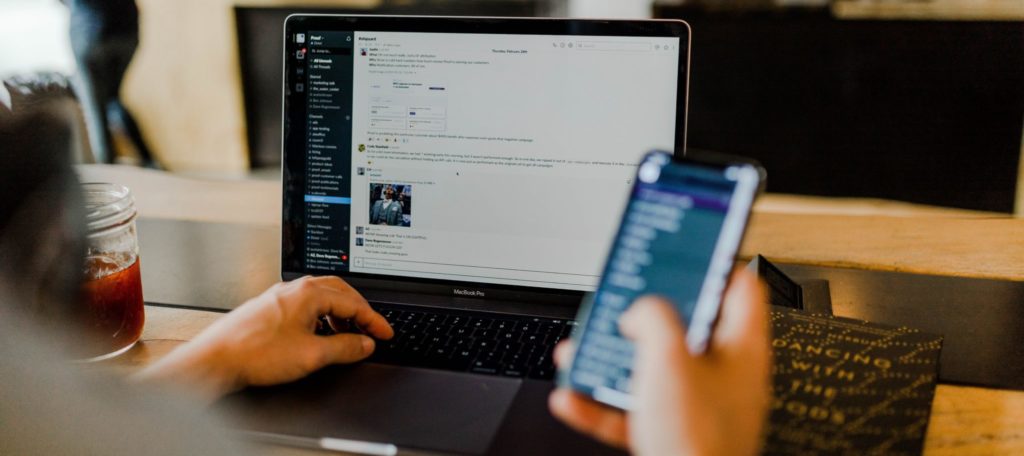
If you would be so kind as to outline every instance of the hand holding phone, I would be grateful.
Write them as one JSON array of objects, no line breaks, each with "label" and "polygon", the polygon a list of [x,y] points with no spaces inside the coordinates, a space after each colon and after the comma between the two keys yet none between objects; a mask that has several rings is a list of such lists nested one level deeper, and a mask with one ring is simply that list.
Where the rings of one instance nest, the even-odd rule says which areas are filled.
[{"label": "hand holding phone", "polygon": [[[703,454],[753,455],[757,453],[770,399],[770,358],[768,308],[763,288],[754,273],[743,269],[734,273],[724,297],[720,316],[706,354],[692,355],[686,347],[684,330],[673,303],[650,296],[638,299],[623,316],[619,323],[623,334],[635,344],[637,355],[634,364],[631,385],[634,410],[626,413],[593,401],[590,397],[565,387],[555,390],[549,399],[551,413],[569,426],[606,444],[629,450],[633,455]],[[573,349],[571,341],[564,341],[555,351],[555,363],[563,367],[571,361]]]},{"label": "hand holding phone", "polygon": [[652,152],[645,157],[638,168],[637,178],[597,290],[581,308],[581,327],[575,338],[577,348],[575,357],[560,378],[562,383],[603,403],[623,409],[631,408],[630,384],[634,345],[619,332],[619,319],[635,299],[644,295],[659,295],[673,304],[686,329],[686,343],[690,352],[701,353],[706,349],[754,199],[760,187],[761,173],[757,166],[732,160],[696,160],[674,158],[666,152]]}]

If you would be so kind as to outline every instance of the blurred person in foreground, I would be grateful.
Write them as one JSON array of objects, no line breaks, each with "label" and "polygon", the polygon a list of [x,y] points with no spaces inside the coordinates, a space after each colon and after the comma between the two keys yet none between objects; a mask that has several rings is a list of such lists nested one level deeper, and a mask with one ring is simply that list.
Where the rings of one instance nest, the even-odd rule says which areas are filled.
[{"label": "blurred person in foreground", "polygon": [[[83,256],[81,198],[66,152],[74,137],[67,106],[58,103],[36,113],[15,116],[0,106],[0,261],[0,384],[4,385],[0,413],[0,454],[232,454],[252,451],[228,437],[228,432],[203,405],[249,385],[267,385],[297,380],[329,364],[358,362],[371,354],[377,340],[394,336],[389,324],[355,290],[337,277],[310,277],[276,285],[217,320],[202,333],[126,381],[70,361],[60,347],[75,341],[75,331],[64,318],[76,304]],[[549,398],[553,413],[571,426],[609,444],[647,455],[684,454],[752,454],[757,451],[768,395],[768,359],[766,307],[758,282],[745,272],[737,275],[727,294],[719,326],[707,355],[693,356],[685,349],[683,330],[671,305],[653,298],[640,301],[622,319],[622,331],[638,345],[634,380],[637,409],[628,415],[608,409],[568,391],[558,390]],[[372,337],[357,334],[313,335],[319,315],[353,320]],[[572,348],[562,345],[556,355],[563,363]]]},{"label": "blurred person in foreground", "polygon": [[[72,363],[67,349],[83,339],[73,323],[79,303],[84,253],[84,217],[79,185],[70,164],[70,149],[77,141],[76,106],[67,100],[55,99],[15,114],[0,95],[0,345],[0,454],[230,454],[244,452],[203,406],[224,395],[250,385],[268,385],[296,380],[331,363],[351,363],[368,357],[374,349],[374,339],[389,339],[394,335],[389,325],[356,291],[336,277],[306,278],[276,285],[227,314],[190,341],[128,379],[113,377],[90,365]],[[355,322],[373,338],[357,334],[315,336],[316,321],[322,314]]]}]

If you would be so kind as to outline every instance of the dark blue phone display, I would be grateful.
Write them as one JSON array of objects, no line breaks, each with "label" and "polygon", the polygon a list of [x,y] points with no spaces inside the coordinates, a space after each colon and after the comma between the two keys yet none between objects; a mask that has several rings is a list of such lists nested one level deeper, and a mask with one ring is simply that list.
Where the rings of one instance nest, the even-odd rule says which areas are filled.
[{"label": "dark blue phone display", "polygon": [[660,295],[675,304],[682,318],[688,325],[707,280],[724,280],[708,274],[737,183],[735,177],[728,177],[723,169],[674,163],[664,156],[651,155],[641,164],[637,181],[612,248],[603,276],[583,325],[577,354],[570,372],[569,382],[578,390],[589,393],[599,400],[615,404],[625,402],[628,385],[633,356],[633,344],[621,336],[618,327],[619,317],[635,299],[642,295]]}]

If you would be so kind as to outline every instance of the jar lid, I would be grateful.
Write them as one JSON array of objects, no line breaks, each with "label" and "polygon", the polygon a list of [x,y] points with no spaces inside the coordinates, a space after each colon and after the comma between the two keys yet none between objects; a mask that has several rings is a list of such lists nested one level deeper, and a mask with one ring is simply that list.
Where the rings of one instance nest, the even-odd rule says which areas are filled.
[{"label": "jar lid", "polygon": [[89,236],[94,236],[130,223],[136,217],[136,210],[133,197],[129,189],[123,185],[108,183],[83,183],[82,188],[85,205],[86,226]]}]

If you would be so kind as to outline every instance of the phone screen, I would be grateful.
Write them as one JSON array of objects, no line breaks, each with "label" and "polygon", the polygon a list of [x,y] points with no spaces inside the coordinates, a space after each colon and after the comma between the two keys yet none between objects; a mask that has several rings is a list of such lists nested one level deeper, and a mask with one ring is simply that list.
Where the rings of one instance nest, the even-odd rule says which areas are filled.
[{"label": "phone screen", "polygon": [[674,303],[687,329],[687,341],[692,351],[702,351],[708,340],[759,181],[757,169],[748,165],[706,165],[674,161],[666,153],[652,153],[645,157],[638,169],[637,180],[612,247],[599,285],[590,302],[583,306],[577,351],[566,379],[572,388],[590,395],[599,401],[628,410],[630,373],[633,356],[633,344],[621,336],[618,327],[619,318],[635,299],[643,295],[659,295]]}]

